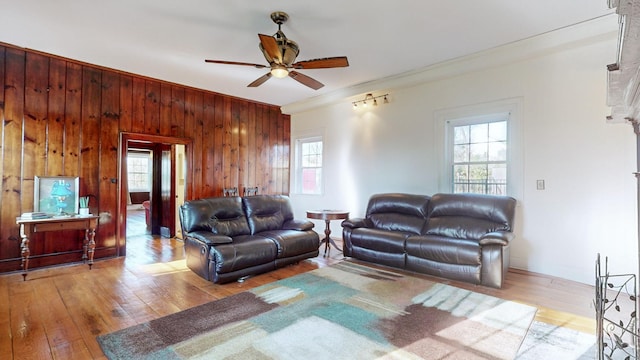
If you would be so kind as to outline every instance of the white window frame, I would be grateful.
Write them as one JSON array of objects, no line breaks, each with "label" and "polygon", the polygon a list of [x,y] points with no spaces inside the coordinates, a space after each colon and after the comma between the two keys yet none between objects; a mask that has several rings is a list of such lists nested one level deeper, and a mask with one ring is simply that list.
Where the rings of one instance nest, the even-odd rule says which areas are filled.
[{"label": "white window frame", "polygon": [[523,98],[512,98],[503,100],[449,109],[435,111],[435,151],[441,162],[439,191],[449,193],[453,193],[453,127],[477,123],[484,123],[501,119],[507,119],[507,195],[522,200],[523,184],[522,128],[521,123]]},{"label": "white window frame", "polygon": [[[445,139],[447,155],[446,155],[448,171],[450,172],[450,191],[455,193],[454,165],[456,165],[454,158],[455,138],[455,128],[464,126],[475,125],[483,125],[491,123],[505,122],[507,127],[506,152],[507,157],[510,150],[511,143],[508,135],[509,121],[510,113],[498,113],[467,118],[453,119],[446,122]],[[504,163],[506,167],[507,175],[505,187],[505,193],[499,195],[507,195],[506,190],[509,184],[509,168],[507,158],[503,161],[499,161],[500,164]],[[478,164],[491,164],[494,162],[487,160],[479,162]]]},{"label": "white window frame", "polygon": [[[325,173],[325,151],[326,145],[322,135],[320,134],[307,134],[307,135],[299,137],[295,139],[295,160],[294,193],[302,195],[324,195]],[[315,142],[322,142],[322,164],[319,168],[321,169],[319,192],[317,193],[303,193],[303,172],[304,168],[302,165],[302,145],[308,143],[312,143]]]},{"label": "white window frame", "polygon": [[[146,151],[129,151],[127,155],[127,163],[130,158],[138,158],[138,159],[142,158],[147,160],[147,170],[148,168],[147,177],[147,183],[148,187],[147,189],[139,188],[131,188],[128,182],[127,186],[129,192],[140,192],[151,191],[152,181],[152,164],[151,153]],[[132,171],[127,164],[127,172],[132,174]]]}]

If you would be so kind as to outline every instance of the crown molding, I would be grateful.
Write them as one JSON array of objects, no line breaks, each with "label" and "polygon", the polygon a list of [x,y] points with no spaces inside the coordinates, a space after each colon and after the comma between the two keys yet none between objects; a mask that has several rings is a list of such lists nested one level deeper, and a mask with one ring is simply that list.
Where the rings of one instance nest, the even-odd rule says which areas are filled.
[{"label": "crown molding", "polygon": [[[612,13],[604,16],[525,39],[458,58],[453,59],[418,69],[340,89],[324,95],[285,105],[280,108],[283,113],[292,115],[320,107],[343,102],[350,106],[352,99],[363,94],[382,91],[391,92],[395,89],[404,88],[452,77],[471,72],[498,67],[544,55],[552,52],[604,41],[617,41],[618,19],[616,13]],[[606,67],[603,63],[603,73]]]}]

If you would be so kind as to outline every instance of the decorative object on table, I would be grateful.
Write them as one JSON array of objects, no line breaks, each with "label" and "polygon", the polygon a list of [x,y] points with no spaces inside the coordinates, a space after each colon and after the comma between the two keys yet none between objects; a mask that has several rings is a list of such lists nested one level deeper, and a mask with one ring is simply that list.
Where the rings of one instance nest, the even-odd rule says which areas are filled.
[{"label": "decorative object on table", "polygon": [[36,176],[34,179],[34,212],[42,212],[56,216],[65,216],[78,213],[79,197],[78,191],[79,187],[79,177],[65,177],[61,176],[45,177]]},{"label": "decorative object on table", "polygon": [[86,216],[90,215],[89,210],[89,196],[81,196],[79,200],[79,207],[80,205],[79,211],[79,215],[82,216]]},{"label": "decorative object on table", "polygon": [[349,212],[340,210],[308,210],[307,213],[307,218],[314,219],[319,219],[324,220],[326,224],[325,232],[325,238],[320,242],[325,244],[324,256],[326,257],[330,252],[331,243],[337,250],[338,247],[334,240],[330,236],[331,232],[330,225],[330,220],[344,220],[349,218]]},{"label": "decorative object on table", "polygon": [[534,307],[438,283],[406,273],[378,269],[344,261],[339,263],[271,283],[215,301],[108,334],[99,335],[97,339],[108,359],[157,359],[161,358],[198,359],[352,359],[396,358],[453,359],[513,359],[537,311]]},{"label": "decorative object on table", "polygon": [[48,218],[51,216],[43,212],[25,212],[19,217],[22,219],[28,220],[37,219],[43,219]]}]

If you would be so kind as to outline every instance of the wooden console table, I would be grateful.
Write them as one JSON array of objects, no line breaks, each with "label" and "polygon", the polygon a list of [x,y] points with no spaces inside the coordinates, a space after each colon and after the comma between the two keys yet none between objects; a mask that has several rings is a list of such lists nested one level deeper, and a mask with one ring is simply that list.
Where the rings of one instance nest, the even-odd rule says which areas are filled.
[{"label": "wooden console table", "polygon": [[330,249],[332,243],[337,250],[338,247],[334,240],[330,236],[331,231],[330,228],[330,221],[333,220],[348,219],[350,213],[346,211],[336,210],[307,210],[307,218],[314,219],[318,219],[325,220],[326,225],[325,232],[325,238],[320,242],[325,244],[324,256],[327,256]]},{"label": "wooden console table", "polygon": [[88,261],[89,268],[92,268],[95,246],[95,233],[98,223],[98,216],[93,215],[89,216],[78,216],[58,218],[32,219],[26,219],[19,217],[15,220],[20,228],[21,243],[22,271],[23,280],[26,280],[30,252],[29,245],[29,239],[32,234],[38,232],[58,231],[69,230],[84,230],[83,254],[82,259],[85,263]]}]

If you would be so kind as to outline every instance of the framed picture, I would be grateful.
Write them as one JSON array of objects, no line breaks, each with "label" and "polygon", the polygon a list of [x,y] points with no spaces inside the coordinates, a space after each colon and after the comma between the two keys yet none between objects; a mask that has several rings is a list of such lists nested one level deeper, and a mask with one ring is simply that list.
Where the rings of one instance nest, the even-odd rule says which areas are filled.
[{"label": "framed picture", "polygon": [[73,215],[78,213],[79,203],[79,177],[68,177],[60,176],[46,177],[36,176],[34,184],[34,212],[42,212],[53,215]]}]

